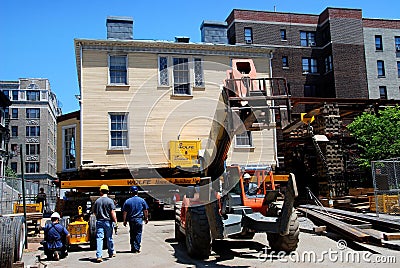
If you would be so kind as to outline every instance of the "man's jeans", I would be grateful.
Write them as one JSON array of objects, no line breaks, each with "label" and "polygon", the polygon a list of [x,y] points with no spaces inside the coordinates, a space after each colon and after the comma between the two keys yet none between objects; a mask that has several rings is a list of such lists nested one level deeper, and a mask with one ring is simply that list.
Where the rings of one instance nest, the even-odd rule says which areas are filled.
[{"label": "man's jeans", "polygon": [[137,218],[132,221],[129,221],[130,231],[130,239],[131,251],[136,252],[140,250],[142,234],[143,226],[143,219],[141,218]]},{"label": "man's jeans", "polygon": [[96,257],[101,259],[102,255],[103,243],[103,239],[105,238],[107,242],[108,252],[109,255],[112,255],[114,252],[114,244],[112,236],[113,230],[112,223],[108,220],[97,220],[96,223],[96,231],[97,229],[96,238],[97,246]]}]

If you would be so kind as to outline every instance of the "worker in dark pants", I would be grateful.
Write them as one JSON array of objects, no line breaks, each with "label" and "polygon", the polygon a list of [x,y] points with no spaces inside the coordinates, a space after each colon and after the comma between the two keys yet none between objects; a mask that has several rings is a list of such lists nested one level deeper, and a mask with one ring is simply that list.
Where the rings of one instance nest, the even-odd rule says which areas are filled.
[{"label": "worker in dark pants", "polygon": [[70,234],[64,226],[59,223],[60,217],[59,213],[55,212],[51,215],[51,223],[49,223],[43,228],[44,232],[44,238],[43,245],[45,254],[49,260],[53,259],[58,261],[61,258],[67,256],[67,242],[69,238]]},{"label": "worker in dark pants", "polygon": [[138,189],[136,186],[132,186],[130,190],[132,197],[126,200],[122,208],[123,214],[123,225],[126,226],[129,220],[130,233],[130,237],[131,253],[140,253],[141,242],[143,226],[143,219],[146,224],[148,223],[148,206],[145,200],[138,196]]}]

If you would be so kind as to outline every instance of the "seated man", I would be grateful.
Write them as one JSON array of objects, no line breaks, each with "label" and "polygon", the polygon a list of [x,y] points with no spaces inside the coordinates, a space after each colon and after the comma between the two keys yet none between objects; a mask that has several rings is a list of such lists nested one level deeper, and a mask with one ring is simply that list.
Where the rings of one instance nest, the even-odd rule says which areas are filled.
[{"label": "seated man", "polygon": [[256,195],[258,190],[257,184],[256,183],[250,182],[251,176],[250,174],[246,173],[243,175],[244,181],[244,186],[245,194],[248,195]]},{"label": "seated man", "polygon": [[51,216],[51,223],[49,223],[43,228],[44,232],[44,242],[43,244],[45,253],[48,259],[60,260],[60,257],[65,257],[67,254],[67,247],[66,243],[69,236],[69,233],[66,228],[59,223],[60,216],[58,212],[54,212]]}]

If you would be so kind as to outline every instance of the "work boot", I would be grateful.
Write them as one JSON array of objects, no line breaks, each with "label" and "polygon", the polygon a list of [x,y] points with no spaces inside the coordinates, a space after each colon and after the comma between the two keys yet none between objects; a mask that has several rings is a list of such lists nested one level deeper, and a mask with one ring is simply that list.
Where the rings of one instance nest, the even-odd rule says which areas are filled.
[{"label": "work boot", "polygon": [[103,260],[101,257],[99,258],[97,258],[96,262],[99,263],[101,263]]},{"label": "work boot", "polygon": [[54,260],[58,261],[60,258],[59,253],[56,251],[55,250],[53,257]]}]

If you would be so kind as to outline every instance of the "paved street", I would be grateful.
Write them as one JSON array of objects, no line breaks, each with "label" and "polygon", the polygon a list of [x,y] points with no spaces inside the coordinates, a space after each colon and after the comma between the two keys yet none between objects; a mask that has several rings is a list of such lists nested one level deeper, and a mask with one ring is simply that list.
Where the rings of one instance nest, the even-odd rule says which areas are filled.
[{"label": "paved street", "polygon": [[[101,264],[95,263],[95,251],[90,250],[88,246],[83,246],[77,251],[70,252],[68,257],[58,262],[52,261],[43,261],[50,267],[160,267],[164,268],[169,267],[281,267],[285,263],[286,267],[387,267],[399,267],[393,261],[400,262],[400,251],[392,250],[385,248],[367,245],[365,247],[348,241],[348,248],[344,249],[343,240],[339,242],[341,249],[338,248],[338,238],[330,238],[309,233],[301,232],[299,246],[295,256],[282,256],[268,251],[265,255],[266,236],[258,233],[253,240],[233,240],[219,241],[209,260],[204,261],[192,259],[187,255],[183,244],[178,244],[174,239],[174,223],[172,219],[162,221],[153,221],[145,226],[141,254],[130,253],[128,228],[123,227],[121,223],[118,235],[115,238],[117,257],[111,259],[105,258]],[[24,254],[23,260],[26,266],[35,264],[35,256],[41,253],[32,249]],[[387,264],[377,263],[383,261],[392,263]],[[103,256],[109,255],[105,250]],[[370,265],[365,263],[371,261]]]}]

